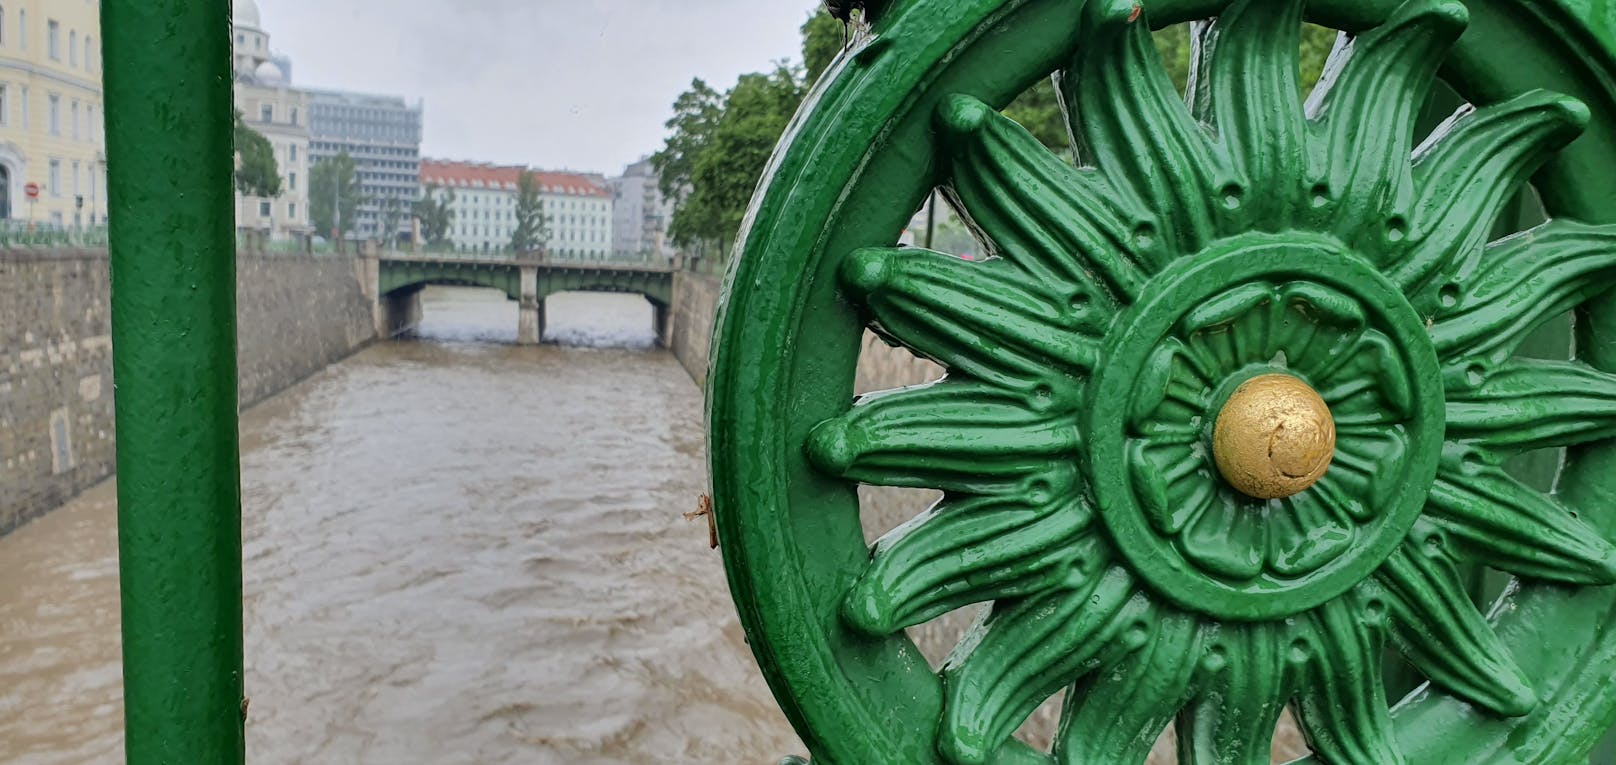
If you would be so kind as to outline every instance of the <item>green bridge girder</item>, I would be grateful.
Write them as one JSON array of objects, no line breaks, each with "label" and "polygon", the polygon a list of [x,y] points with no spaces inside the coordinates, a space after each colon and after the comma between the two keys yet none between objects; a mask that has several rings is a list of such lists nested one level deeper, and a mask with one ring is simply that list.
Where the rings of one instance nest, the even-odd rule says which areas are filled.
[{"label": "green bridge girder", "polygon": [[479,286],[500,290],[512,301],[522,300],[521,273],[525,267],[536,271],[536,293],[530,297],[542,301],[559,292],[580,291],[640,294],[655,305],[667,307],[672,301],[672,268],[645,264],[569,263],[537,260],[441,258],[383,255],[380,260],[378,275],[378,294],[383,295],[431,284]]}]

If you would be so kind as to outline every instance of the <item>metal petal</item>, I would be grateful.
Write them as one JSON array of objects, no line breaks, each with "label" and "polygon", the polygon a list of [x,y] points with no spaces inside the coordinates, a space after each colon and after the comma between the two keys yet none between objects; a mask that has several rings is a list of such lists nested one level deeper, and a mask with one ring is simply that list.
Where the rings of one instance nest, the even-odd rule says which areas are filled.
[{"label": "metal petal", "polygon": [[1297,693],[1297,719],[1311,747],[1323,762],[1400,765],[1406,761],[1395,742],[1382,680],[1383,627],[1342,599],[1335,599],[1315,610],[1311,616],[1311,636],[1299,639],[1291,649],[1293,660],[1299,662]]},{"label": "metal petal", "polygon": [[870,249],[857,251],[843,262],[842,281],[871,310],[878,330],[920,354],[978,379],[990,381],[1007,388],[1029,390],[1039,386],[1075,391],[1079,384],[1072,376],[1090,371],[1098,358],[1099,335],[1110,311],[1096,311],[1083,293],[1077,293],[1058,303],[1048,298],[1032,277],[1003,261],[974,263],[941,253],[909,249]]},{"label": "metal petal", "polygon": [[1090,765],[1103,762],[1144,763],[1160,735],[1191,695],[1191,682],[1201,659],[1200,626],[1196,618],[1180,613],[1161,613],[1154,619],[1136,625],[1125,632],[1120,646],[1123,657],[1080,681],[1068,695],[1055,752],[1056,762],[1073,765]]},{"label": "metal petal", "polygon": [[951,155],[953,172],[949,190],[967,219],[988,237],[995,252],[1016,264],[1054,292],[1081,291],[1095,301],[1133,302],[1148,277],[1133,251],[1136,228],[1151,221],[1150,212],[1124,201],[1098,172],[1078,170],[1060,159],[1018,124],[973,97],[953,96],[940,104],[938,122]]},{"label": "metal petal", "polygon": [[1109,177],[1160,218],[1159,247],[1138,247],[1140,256],[1158,271],[1174,253],[1196,252],[1217,236],[1218,228],[1214,208],[1231,198],[1237,208],[1245,193],[1227,162],[1214,152],[1208,132],[1192,118],[1163,67],[1142,8],[1135,0],[1101,0],[1091,3],[1078,58],[1066,72],[1062,82],[1083,156]]},{"label": "metal petal", "polygon": [[1490,229],[1505,205],[1549,157],[1583,132],[1591,116],[1588,108],[1574,98],[1544,91],[1533,91],[1504,103],[1476,110],[1468,106],[1439,128],[1417,153],[1413,170],[1418,193],[1411,214],[1409,235],[1404,248],[1408,254],[1393,268],[1392,279],[1411,296],[1411,301],[1424,316],[1437,311],[1442,288],[1448,284],[1445,275],[1471,273],[1484,250]]},{"label": "metal petal", "polygon": [[1452,453],[1444,456],[1443,466],[1429,496],[1426,518],[1449,534],[1459,546],[1497,568],[1528,577],[1573,584],[1616,584],[1616,547],[1558,502],[1514,479],[1497,467]]},{"label": "metal petal", "polygon": [[1289,695],[1285,655],[1280,636],[1281,625],[1270,623],[1224,624],[1202,636],[1205,650],[1197,700],[1179,716],[1177,725],[1179,762],[1189,765],[1268,765],[1274,730]]},{"label": "metal petal", "polygon": [[1503,715],[1520,717],[1533,709],[1538,701],[1527,679],[1480,613],[1463,587],[1453,563],[1441,554],[1427,555],[1415,541],[1400,548],[1380,567],[1375,579],[1388,596],[1394,636],[1402,652],[1417,669],[1436,684],[1469,701]]},{"label": "metal petal", "polygon": [[1212,24],[1200,27],[1193,41],[1201,65],[1194,70],[1188,90],[1192,108],[1201,121],[1211,125],[1248,187],[1257,191],[1243,200],[1244,217],[1254,229],[1280,230],[1289,225],[1292,212],[1307,204],[1307,131],[1302,106],[1298,67],[1302,6],[1301,0],[1239,0],[1222,13]]},{"label": "metal petal", "polygon": [[1036,594],[1060,582],[1075,562],[1096,555],[1096,541],[1085,536],[1094,515],[1073,467],[1056,481],[1033,480],[1021,491],[1001,496],[947,498],[920,516],[888,533],[875,545],[871,564],[852,587],[843,604],[844,618],[857,629],[875,635],[889,634],[974,603]]},{"label": "metal petal", "polygon": [[1371,254],[1406,236],[1407,219],[1379,217],[1386,208],[1405,208],[1412,196],[1412,177],[1409,161],[1415,124],[1442,61],[1469,21],[1465,6],[1456,0],[1412,0],[1399,8],[1384,24],[1355,38],[1344,38],[1327,63],[1321,81],[1307,105],[1309,117],[1320,123],[1322,141],[1312,155],[1317,186],[1312,192],[1315,217],[1344,240]]},{"label": "metal petal", "polygon": [[1488,248],[1476,272],[1447,286],[1439,300],[1445,305],[1437,311],[1430,333],[1441,357],[1499,364],[1511,355],[1528,334],[1544,322],[1567,311],[1616,283],[1616,226],[1594,226],[1568,221],[1555,221],[1498,242]]},{"label": "metal petal", "polygon": [[1096,668],[1098,658],[1120,640],[1124,630],[1150,613],[1149,598],[1139,593],[1131,575],[1121,568],[1093,567],[1065,587],[1021,600],[997,602],[961,643],[944,667],[945,709],[939,733],[939,749],[946,758],[960,765],[987,763],[1013,732],[1043,701]]},{"label": "metal petal", "polygon": [[1583,363],[1518,359],[1488,374],[1476,385],[1450,383],[1447,395],[1446,416],[1448,438],[1474,442],[1476,446],[1505,455],[1542,448],[1570,446],[1616,437],[1616,376]]},{"label": "metal petal", "polygon": [[863,399],[848,413],[816,426],[807,439],[807,454],[819,468],[830,474],[877,485],[932,488],[961,493],[992,493],[1011,488],[1027,477],[1048,473],[1071,460],[1081,442],[1074,417],[1068,408],[1045,406],[1036,395],[1021,396],[982,384],[944,381],[932,385],[874,394]]}]

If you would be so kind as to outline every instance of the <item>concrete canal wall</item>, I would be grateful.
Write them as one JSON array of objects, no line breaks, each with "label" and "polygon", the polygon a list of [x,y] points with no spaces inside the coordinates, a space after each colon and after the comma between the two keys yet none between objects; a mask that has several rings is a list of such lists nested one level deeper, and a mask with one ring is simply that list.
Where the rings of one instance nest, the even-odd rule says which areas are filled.
[{"label": "concrete canal wall", "polygon": [[[114,472],[113,406],[108,263],[106,250],[18,250],[0,250],[0,535],[53,508]],[[362,287],[354,257],[242,254],[238,259],[238,330],[241,400],[244,407],[283,389],[353,352],[374,337],[371,301]]]}]

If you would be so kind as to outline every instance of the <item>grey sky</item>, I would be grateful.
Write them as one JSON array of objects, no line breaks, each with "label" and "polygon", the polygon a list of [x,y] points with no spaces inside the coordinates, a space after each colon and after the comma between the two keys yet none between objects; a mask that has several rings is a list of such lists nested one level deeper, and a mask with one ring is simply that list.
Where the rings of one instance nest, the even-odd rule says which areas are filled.
[{"label": "grey sky", "polygon": [[775,59],[801,59],[799,28],[814,5],[813,0],[257,0],[273,48],[294,58],[294,84],[388,93],[426,101],[423,151],[427,156],[614,173],[661,146],[672,102],[696,75],[724,90],[742,73],[767,69]]}]

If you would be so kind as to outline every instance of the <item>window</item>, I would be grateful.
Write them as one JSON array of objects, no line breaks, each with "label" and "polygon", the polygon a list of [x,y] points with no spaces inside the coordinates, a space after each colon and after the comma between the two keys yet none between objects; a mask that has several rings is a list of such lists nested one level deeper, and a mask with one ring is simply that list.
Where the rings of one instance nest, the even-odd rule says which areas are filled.
[{"label": "window", "polygon": [[30,124],[29,89],[26,85],[21,87],[21,118],[22,126],[25,130],[29,128]]},{"label": "window", "polygon": [[5,34],[4,9],[3,5],[0,5],[0,45],[3,45],[5,41]]},{"label": "window", "polygon": [[73,99],[70,105],[71,131],[73,140],[79,140],[81,136],[80,132],[79,113],[79,100]]},{"label": "window", "polygon": [[48,181],[50,188],[51,196],[56,197],[61,197],[61,161],[57,159],[51,159],[49,162],[49,176]]},{"label": "window", "polygon": [[81,164],[79,160],[72,163],[72,190],[75,197],[80,196],[80,176]]},{"label": "window", "polygon": [[94,71],[95,50],[92,36],[86,35],[84,42],[84,66],[87,71]]},{"label": "window", "polygon": [[60,37],[59,33],[60,29],[58,21],[53,20],[47,20],[47,50],[49,58],[53,60],[60,60]]},{"label": "window", "polygon": [[297,172],[290,172],[288,185],[290,193],[296,193],[297,189]]},{"label": "window", "polygon": [[[297,126],[298,124],[299,112],[297,107],[290,107],[289,121],[292,126]],[[293,160],[295,161],[295,147]]]},{"label": "window", "polygon": [[297,219],[297,207],[296,203],[288,203],[288,217],[294,221]]},{"label": "window", "polygon": [[259,204],[259,215],[266,218],[271,216],[271,203],[268,201],[261,201]]},{"label": "window", "polygon": [[78,42],[76,29],[69,32],[69,43],[68,50],[70,66],[77,67],[78,63]]},{"label": "window", "polygon": [[87,103],[86,108],[87,136],[92,142],[95,141],[98,134],[98,127],[95,118],[95,107]]},{"label": "window", "polygon": [[274,108],[272,104],[262,104],[260,110],[261,123],[262,122],[267,124],[273,122],[274,112]]},{"label": "window", "polygon": [[48,121],[49,131],[52,136],[60,136],[60,96],[55,94],[50,94],[48,98]]},{"label": "window", "polygon": [[10,125],[9,112],[9,87],[0,82],[0,126]]},{"label": "window", "polygon": [[[289,160],[294,163],[298,161],[298,147],[294,144],[289,147]],[[296,110],[294,109],[292,114],[293,118],[293,124],[296,125]]]},{"label": "window", "polygon": [[28,46],[27,37],[27,31],[26,10],[19,10],[19,20],[18,35],[20,48],[26,50]]},{"label": "window", "polygon": [[236,34],[236,41],[237,45],[245,45],[245,40],[244,35],[240,34]]}]

